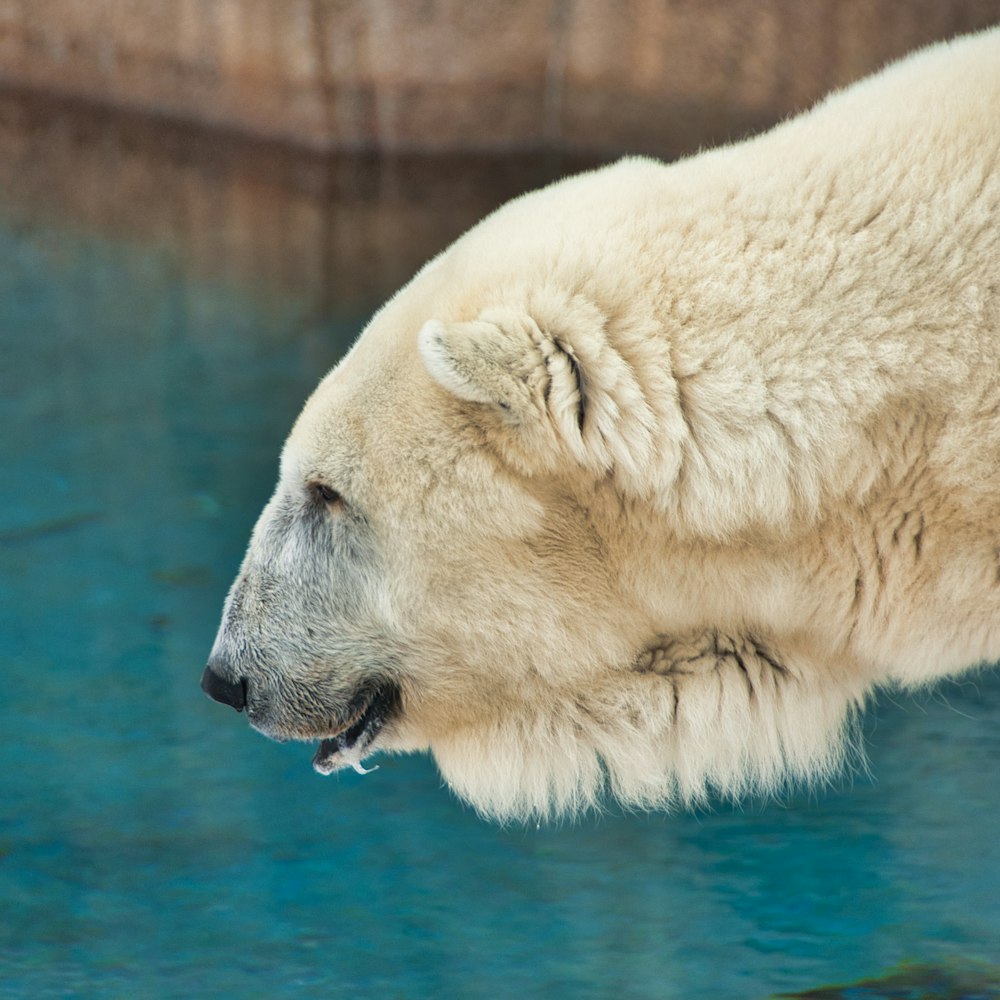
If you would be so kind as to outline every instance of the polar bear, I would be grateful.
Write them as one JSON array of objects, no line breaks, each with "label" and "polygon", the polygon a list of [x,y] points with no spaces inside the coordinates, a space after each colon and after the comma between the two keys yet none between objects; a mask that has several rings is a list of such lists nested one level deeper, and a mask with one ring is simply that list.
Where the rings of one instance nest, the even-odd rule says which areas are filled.
[{"label": "polar bear", "polygon": [[384,307],[307,402],[282,452],[278,488],[262,513],[230,595],[201,685],[272,738],[319,741],[313,764],[320,773],[356,766],[374,752],[431,750],[448,785],[490,818],[541,818],[590,808],[610,794],[628,807],[665,808],[828,777],[853,750],[853,722],[869,694],[881,686],[914,687],[1000,658],[1000,29],[926,49],[757,138],[668,165],[635,157],[518,198],[488,217],[426,266]]}]

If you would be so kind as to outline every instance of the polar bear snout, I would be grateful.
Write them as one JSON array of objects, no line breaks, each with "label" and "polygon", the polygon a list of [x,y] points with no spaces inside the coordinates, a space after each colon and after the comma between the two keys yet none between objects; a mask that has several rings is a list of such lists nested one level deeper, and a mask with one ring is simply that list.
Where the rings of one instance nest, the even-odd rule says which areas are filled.
[{"label": "polar bear snout", "polygon": [[202,690],[214,700],[233,708],[238,712],[243,712],[247,702],[247,682],[244,677],[236,681],[231,681],[215,670],[211,660],[203,672],[201,683]]}]

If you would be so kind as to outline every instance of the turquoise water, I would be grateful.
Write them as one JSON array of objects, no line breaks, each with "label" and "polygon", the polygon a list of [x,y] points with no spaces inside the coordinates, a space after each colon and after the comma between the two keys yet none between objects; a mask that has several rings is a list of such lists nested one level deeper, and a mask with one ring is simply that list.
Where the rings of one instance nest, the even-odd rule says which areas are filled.
[{"label": "turquoise water", "polygon": [[26,221],[22,211],[0,226],[0,726],[0,997],[484,997],[757,998],[873,976],[907,960],[935,964],[1000,962],[1000,676],[986,674],[919,699],[882,699],[866,725],[872,771],[819,794],[683,816],[601,816],[554,828],[499,828],[483,823],[450,796],[427,758],[384,759],[376,774],[321,779],[310,769],[311,747],[270,744],[200,692],[198,684],[223,599],[258,511],[270,493],[281,441],[307,392],[353,337],[374,302],[338,309],[197,275],[173,249],[75,226]]}]

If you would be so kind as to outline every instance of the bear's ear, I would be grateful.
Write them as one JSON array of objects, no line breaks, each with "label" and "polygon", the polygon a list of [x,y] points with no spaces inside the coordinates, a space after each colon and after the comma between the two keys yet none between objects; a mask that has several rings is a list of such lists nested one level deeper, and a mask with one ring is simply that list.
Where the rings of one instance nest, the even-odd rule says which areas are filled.
[{"label": "bear's ear", "polygon": [[522,323],[482,318],[474,321],[445,324],[436,320],[426,322],[418,334],[418,348],[427,371],[440,386],[460,399],[495,408],[508,423],[519,424],[539,412],[539,404],[543,405],[549,376],[544,359],[535,341]]},{"label": "bear's ear", "polygon": [[427,371],[440,386],[459,399],[488,408],[496,428],[506,430],[497,440],[507,456],[527,471],[553,470],[567,461],[590,470],[597,477],[613,475],[623,490],[633,495],[652,496],[662,481],[664,489],[676,479],[684,428],[669,362],[669,345],[657,331],[645,336],[639,327],[618,334],[629,355],[609,338],[610,321],[590,301],[537,293],[529,298],[524,309],[497,304],[472,321],[449,323],[427,321],[418,334],[418,349]]},{"label": "bear's ear", "polygon": [[503,431],[496,441],[508,460],[530,473],[554,469],[565,459],[605,470],[609,464],[607,456],[589,451],[585,433],[587,403],[584,372],[566,338],[556,335],[548,324],[543,328],[535,317],[519,310],[498,305],[482,313],[476,320],[446,324],[435,320],[425,323],[418,334],[418,349],[427,371],[439,385],[459,399],[482,406],[491,417],[494,431]]}]

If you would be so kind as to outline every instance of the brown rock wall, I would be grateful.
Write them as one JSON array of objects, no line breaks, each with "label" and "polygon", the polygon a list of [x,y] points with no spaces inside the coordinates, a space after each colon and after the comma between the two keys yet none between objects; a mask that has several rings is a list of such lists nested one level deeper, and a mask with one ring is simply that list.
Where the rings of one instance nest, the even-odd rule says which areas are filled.
[{"label": "brown rock wall", "polygon": [[354,148],[442,150],[565,147],[605,151],[644,150],[666,154],[734,136],[770,123],[892,58],[926,42],[1000,22],[999,0],[480,0],[8,0],[0,6],[0,84],[39,89],[303,144],[320,150]]}]

